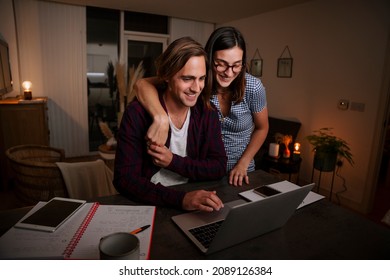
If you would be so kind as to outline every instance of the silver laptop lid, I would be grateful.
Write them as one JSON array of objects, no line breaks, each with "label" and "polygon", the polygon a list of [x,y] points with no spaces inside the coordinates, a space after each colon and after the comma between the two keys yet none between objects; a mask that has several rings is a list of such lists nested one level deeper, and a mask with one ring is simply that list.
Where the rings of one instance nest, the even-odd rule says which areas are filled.
[{"label": "silver laptop lid", "polygon": [[[199,212],[186,213],[172,217],[173,220],[202,252],[209,254],[226,248],[282,227],[292,215],[296,209],[313,187],[314,183],[291,191],[282,193],[254,202],[244,202],[239,200],[232,205],[227,204],[222,211],[209,213]],[[207,249],[188,231],[192,228],[218,220],[225,219],[208,249]]]}]

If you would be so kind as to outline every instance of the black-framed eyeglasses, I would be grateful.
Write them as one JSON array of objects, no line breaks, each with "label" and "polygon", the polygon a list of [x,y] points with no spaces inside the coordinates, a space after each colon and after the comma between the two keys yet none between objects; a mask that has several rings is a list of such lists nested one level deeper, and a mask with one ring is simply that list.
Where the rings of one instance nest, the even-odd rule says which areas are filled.
[{"label": "black-framed eyeglasses", "polygon": [[214,62],[214,65],[217,71],[220,72],[226,72],[230,67],[234,73],[239,73],[244,65],[242,64],[236,64],[230,65],[226,63],[220,62]]}]

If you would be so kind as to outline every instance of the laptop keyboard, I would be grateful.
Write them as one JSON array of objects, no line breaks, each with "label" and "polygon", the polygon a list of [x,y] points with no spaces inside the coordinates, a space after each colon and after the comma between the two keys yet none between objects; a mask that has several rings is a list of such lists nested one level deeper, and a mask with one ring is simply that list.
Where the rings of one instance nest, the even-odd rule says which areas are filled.
[{"label": "laptop keyboard", "polygon": [[188,231],[206,248],[210,247],[211,242],[215,236],[220,226],[223,222],[223,220],[191,229]]}]

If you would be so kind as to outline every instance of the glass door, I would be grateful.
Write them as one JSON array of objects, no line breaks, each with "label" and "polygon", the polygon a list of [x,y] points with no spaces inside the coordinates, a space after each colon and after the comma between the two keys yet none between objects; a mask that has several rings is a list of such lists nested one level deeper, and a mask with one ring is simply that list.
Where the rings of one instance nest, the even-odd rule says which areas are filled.
[{"label": "glass door", "polygon": [[150,77],[156,75],[156,71],[155,62],[157,58],[165,49],[167,45],[168,36],[156,36],[134,35],[125,35],[126,49],[126,53],[127,61],[128,68],[132,67],[136,68],[141,61],[142,61],[145,72],[144,77]]},{"label": "glass door", "polygon": [[88,110],[89,132],[89,152],[97,151],[99,146],[107,141],[106,137],[102,133],[99,124],[100,121],[105,122],[112,128],[116,127],[115,89],[112,85],[113,75],[113,66],[118,59],[118,49],[120,38],[120,11],[93,7],[87,7],[87,74],[88,96]]},{"label": "glass door", "polygon": [[[130,32],[126,32],[124,38],[124,44],[122,61],[125,61],[124,70],[126,77],[125,81],[127,85],[131,84],[134,75],[128,70],[132,68],[135,72],[141,61],[144,72],[143,76],[139,78],[155,76],[156,74],[156,69],[155,62],[158,57],[165,49],[167,45],[168,37],[167,35],[150,35],[146,33],[144,34],[134,34]],[[120,102],[119,106],[118,120],[118,124],[120,123],[121,117],[128,102],[132,100],[128,89],[124,97],[119,98]]]}]

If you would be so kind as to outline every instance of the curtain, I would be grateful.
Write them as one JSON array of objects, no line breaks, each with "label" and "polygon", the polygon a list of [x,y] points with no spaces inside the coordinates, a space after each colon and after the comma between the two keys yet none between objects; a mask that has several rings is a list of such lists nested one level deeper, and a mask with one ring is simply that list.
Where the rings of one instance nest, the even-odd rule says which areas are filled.
[{"label": "curtain", "polygon": [[68,5],[34,0],[14,0],[15,6],[15,18],[19,53],[20,75],[21,81],[30,80],[33,85],[32,91],[33,97],[44,96],[49,97],[48,111],[51,146],[65,149],[66,157],[85,155],[89,153],[88,132],[88,120],[86,62],[86,16],[85,7]]}]

